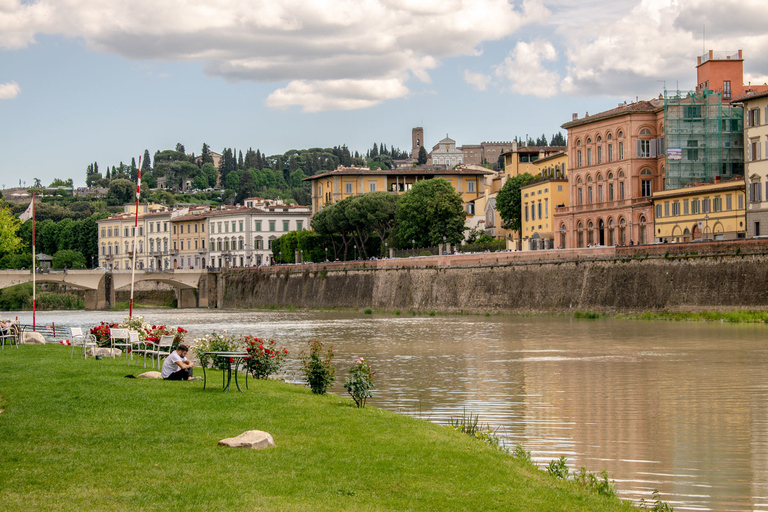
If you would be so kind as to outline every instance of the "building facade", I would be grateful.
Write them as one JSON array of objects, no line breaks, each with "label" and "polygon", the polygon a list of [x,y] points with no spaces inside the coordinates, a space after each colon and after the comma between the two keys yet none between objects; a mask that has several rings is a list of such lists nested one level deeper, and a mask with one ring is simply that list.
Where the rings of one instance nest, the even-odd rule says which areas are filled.
[{"label": "building facade", "polygon": [[411,189],[415,183],[426,179],[441,178],[446,179],[461,196],[465,204],[483,195],[484,178],[496,174],[487,169],[471,166],[460,166],[454,169],[439,169],[419,167],[413,168],[401,168],[389,170],[373,170],[366,168],[342,167],[330,172],[309,177],[304,180],[311,182],[312,206],[312,214],[319,212],[325,205],[338,202],[346,198],[370,192],[383,191],[394,193],[403,193]]},{"label": "building facade", "polygon": [[560,246],[559,236],[556,232],[554,221],[554,211],[556,207],[565,207],[569,205],[569,192],[567,176],[567,153],[559,152],[548,157],[537,160],[538,168],[536,180],[521,188],[522,219],[521,226],[522,250],[529,250],[549,249]]},{"label": "building facade", "polygon": [[714,179],[712,183],[696,183],[683,188],[655,192],[653,196],[654,206],[654,234],[656,242],[688,242],[699,239],[726,240],[744,238],[746,234],[746,218],[744,182],[740,176],[729,180]]},{"label": "building facade", "polygon": [[506,177],[510,177],[517,176],[521,174],[528,173],[535,176],[539,174],[540,170],[537,160],[546,158],[561,153],[566,153],[567,146],[525,146],[519,147],[517,142],[513,142],[510,149],[502,154],[504,161],[504,167],[503,172]]},{"label": "building facade", "polygon": [[456,142],[452,139],[446,137],[433,147],[433,148],[429,155],[428,164],[437,165],[443,165],[450,169],[455,166],[463,163],[463,151],[456,147]]},{"label": "building facade", "polygon": [[743,104],[744,114],[744,122],[745,174],[747,198],[746,223],[747,227],[746,235],[750,237],[768,235],[768,92],[749,94],[737,100]]},{"label": "building facade", "polygon": [[573,120],[561,126],[568,130],[569,206],[556,208],[555,218],[559,239],[565,241],[564,249],[604,245],[647,243],[653,240],[653,219],[652,194],[663,189],[664,157],[658,148],[663,146],[663,100],[652,100],[633,103],[580,119],[574,114]]},{"label": "building facade", "polygon": [[192,209],[185,215],[180,216],[170,219],[172,240],[171,251],[176,251],[172,256],[172,268],[202,269],[206,267],[207,241],[206,227],[207,223],[205,214],[210,210],[206,207]]}]

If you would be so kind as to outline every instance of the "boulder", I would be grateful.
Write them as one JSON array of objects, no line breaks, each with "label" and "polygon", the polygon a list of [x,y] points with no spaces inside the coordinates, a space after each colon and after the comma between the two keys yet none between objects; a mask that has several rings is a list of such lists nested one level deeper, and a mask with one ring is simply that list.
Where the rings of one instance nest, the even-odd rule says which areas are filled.
[{"label": "boulder", "polygon": [[156,371],[147,371],[137,376],[137,378],[157,379],[161,379],[162,378],[161,373],[162,372]]},{"label": "boulder", "polygon": [[46,343],[45,339],[41,333],[37,332],[23,332],[22,335],[21,343],[31,345],[45,345]]},{"label": "boulder", "polygon": [[117,348],[113,349],[105,347],[99,347],[95,348],[89,348],[86,352],[86,356],[93,357],[93,356],[112,357],[112,351],[114,351],[115,357],[121,356],[122,352],[121,350]]},{"label": "boulder", "polygon": [[236,437],[221,440],[218,444],[220,446],[227,446],[235,448],[242,448],[261,449],[276,446],[271,435],[267,432],[256,430],[251,430],[243,433]]}]

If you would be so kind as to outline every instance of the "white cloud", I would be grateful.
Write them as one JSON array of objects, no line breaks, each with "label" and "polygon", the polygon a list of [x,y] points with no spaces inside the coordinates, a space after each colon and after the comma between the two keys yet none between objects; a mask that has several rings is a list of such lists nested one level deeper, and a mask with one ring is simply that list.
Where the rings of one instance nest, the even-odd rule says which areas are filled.
[{"label": "white cloud", "polygon": [[491,76],[480,73],[472,72],[468,70],[464,70],[464,81],[473,86],[477,89],[481,91],[485,91],[492,78]]},{"label": "white cloud", "polygon": [[347,79],[337,80],[310,81],[300,80],[290,82],[286,87],[276,90],[267,98],[266,103],[270,108],[284,109],[293,106],[303,106],[302,110],[309,113],[330,110],[350,110],[370,107],[378,104],[385,100],[403,97],[409,92],[400,80],[395,78],[379,80],[351,80]]},{"label": "white cloud", "polygon": [[[278,81],[312,85],[318,94],[336,89],[332,86],[320,86],[323,81],[387,82],[394,76],[412,76],[429,83],[429,73],[443,58],[478,54],[481,43],[505,38],[524,25],[544,22],[549,15],[541,0],[525,0],[517,7],[508,0],[279,0],[131,0],[38,0],[31,4],[13,0],[0,0],[0,48],[20,48],[33,43],[35,34],[56,34],[83,39],[89,48],[134,59],[172,60],[191,60],[205,62],[205,73],[231,80]],[[392,89],[385,87],[378,89],[386,100]],[[274,93],[281,97],[291,85]],[[326,104],[333,104],[339,99],[334,96]],[[310,105],[302,104],[307,111],[316,109]]]},{"label": "white cloud", "polygon": [[541,39],[537,39],[528,43],[520,41],[501,64],[496,67],[495,72],[497,77],[508,84],[507,88],[510,92],[527,95],[534,95],[540,97],[551,97],[559,92],[560,75],[557,71],[549,70],[542,63],[556,61],[558,53],[551,42]]},{"label": "white cloud", "polygon": [[7,99],[14,99],[20,94],[21,90],[20,86],[15,82],[9,82],[0,84],[0,100]]}]

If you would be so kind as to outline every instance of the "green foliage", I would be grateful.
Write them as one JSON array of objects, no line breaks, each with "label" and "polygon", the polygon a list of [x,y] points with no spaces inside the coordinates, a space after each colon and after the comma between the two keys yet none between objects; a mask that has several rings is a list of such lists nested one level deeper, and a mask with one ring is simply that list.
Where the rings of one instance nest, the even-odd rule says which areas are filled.
[{"label": "green foliage", "polygon": [[575,474],[574,481],[584,489],[610,498],[615,498],[616,496],[615,482],[610,480],[606,470],[602,470],[599,477],[593,473],[587,471],[585,467],[582,466],[579,472]]},{"label": "green foliage", "polygon": [[602,316],[598,313],[594,312],[582,312],[578,311],[574,313],[573,317],[577,319],[598,319]]},{"label": "green foliage", "polygon": [[195,340],[192,346],[192,350],[195,354],[200,362],[200,366],[217,368],[223,370],[227,369],[229,365],[229,361],[222,358],[215,359],[210,356],[205,354],[205,352],[229,352],[241,350],[242,348],[241,338],[228,335],[226,331],[217,331],[214,329],[211,333],[203,337]]},{"label": "green foliage", "polygon": [[23,269],[21,268],[31,269],[32,263],[32,258],[31,251],[19,254],[5,254],[0,260],[0,269]]},{"label": "green foliage", "polygon": [[639,508],[643,510],[648,510],[652,512],[674,512],[674,508],[667,503],[661,500],[659,491],[656,489],[654,489],[652,495],[653,503],[646,503],[644,498],[640,500]]},{"label": "green foliage", "polygon": [[505,227],[519,233],[521,229],[522,215],[521,187],[533,181],[535,177],[528,173],[524,173],[519,175],[508,178],[502,189],[498,193],[496,199],[496,209],[499,213],[503,221]]},{"label": "green foliage", "polygon": [[18,285],[12,286],[6,288],[0,289],[0,310],[7,311],[11,311],[31,309],[32,303],[32,283],[23,283]]},{"label": "green foliage", "polygon": [[63,249],[56,252],[53,256],[52,267],[56,269],[68,268],[69,269],[82,269],[86,268],[86,259],[80,251],[69,249]]},{"label": "green foliage", "polygon": [[443,243],[444,238],[452,244],[460,243],[463,237],[466,214],[462,200],[447,180],[438,178],[416,182],[411,189],[401,196],[396,211],[396,224],[395,235],[401,248],[409,248],[413,246],[412,239],[418,247],[426,247]]},{"label": "green foliage", "polygon": [[365,407],[368,398],[372,397],[372,389],[375,389],[373,378],[375,374],[372,370],[366,359],[360,357],[349,371],[351,377],[345,379],[344,387],[353,399],[357,407],[361,408]]},{"label": "green foliage", "polygon": [[494,430],[487,425],[483,426],[479,421],[479,415],[469,412],[469,414],[464,410],[461,417],[450,418],[448,424],[456,431],[464,433],[473,438],[478,439],[491,445],[497,448],[501,448],[501,441]]},{"label": "green foliage", "polygon": [[424,146],[422,145],[419,150],[418,157],[418,163],[419,165],[423,165],[427,163],[428,159],[428,155],[426,150]]},{"label": "green foliage", "polygon": [[246,335],[243,339],[243,344],[250,357],[245,361],[247,370],[252,374],[254,378],[266,379],[271,375],[277,373],[281,368],[289,352],[284,348],[279,348],[274,340],[267,340]]},{"label": "green foliage", "polygon": [[16,218],[8,208],[0,207],[0,254],[7,253],[14,253],[21,249],[23,245],[22,239],[16,235],[22,223],[20,219]]},{"label": "green foliage", "polygon": [[517,460],[527,465],[533,465],[532,457],[531,456],[531,452],[525,450],[521,444],[517,444],[514,449],[512,453],[512,457]]},{"label": "green foliage", "polygon": [[333,348],[329,347],[324,359],[322,352],[323,348],[323,344],[316,340],[309,341],[309,354],[302,352],[300,356],[303,374],[313,393],[318,394],[325,394],[328,388],[332,385],[335,380],[335,368],[332,363],[334,356]]},{"label": "green foliage", "polygon": [[110,182],[108,192],[106,197],[108,205],[118,206],[133,202],[136,200],[136,190],[137,184],[127,179],[115,179]]},{"label": "green foliage", "polygon": [[557,478],[562,479],[568,479],[569,469],[567,466],[567,460],[563,455],[559,459],[550,461],[546,469],[547,473]]}]

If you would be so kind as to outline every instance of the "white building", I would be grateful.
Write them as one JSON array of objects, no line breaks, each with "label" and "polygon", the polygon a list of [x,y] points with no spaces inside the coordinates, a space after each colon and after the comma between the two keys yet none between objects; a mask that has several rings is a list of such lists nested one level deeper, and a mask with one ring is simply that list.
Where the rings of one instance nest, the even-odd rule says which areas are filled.
[{"label": "white building", "polygon": [[446,137],[433,147],[433,149],[430,154],[431,162],[434,165],[444,165],[448,168],[451,168],[463,162],[463,150],[456,148],[456,142],[452,139]]}]

